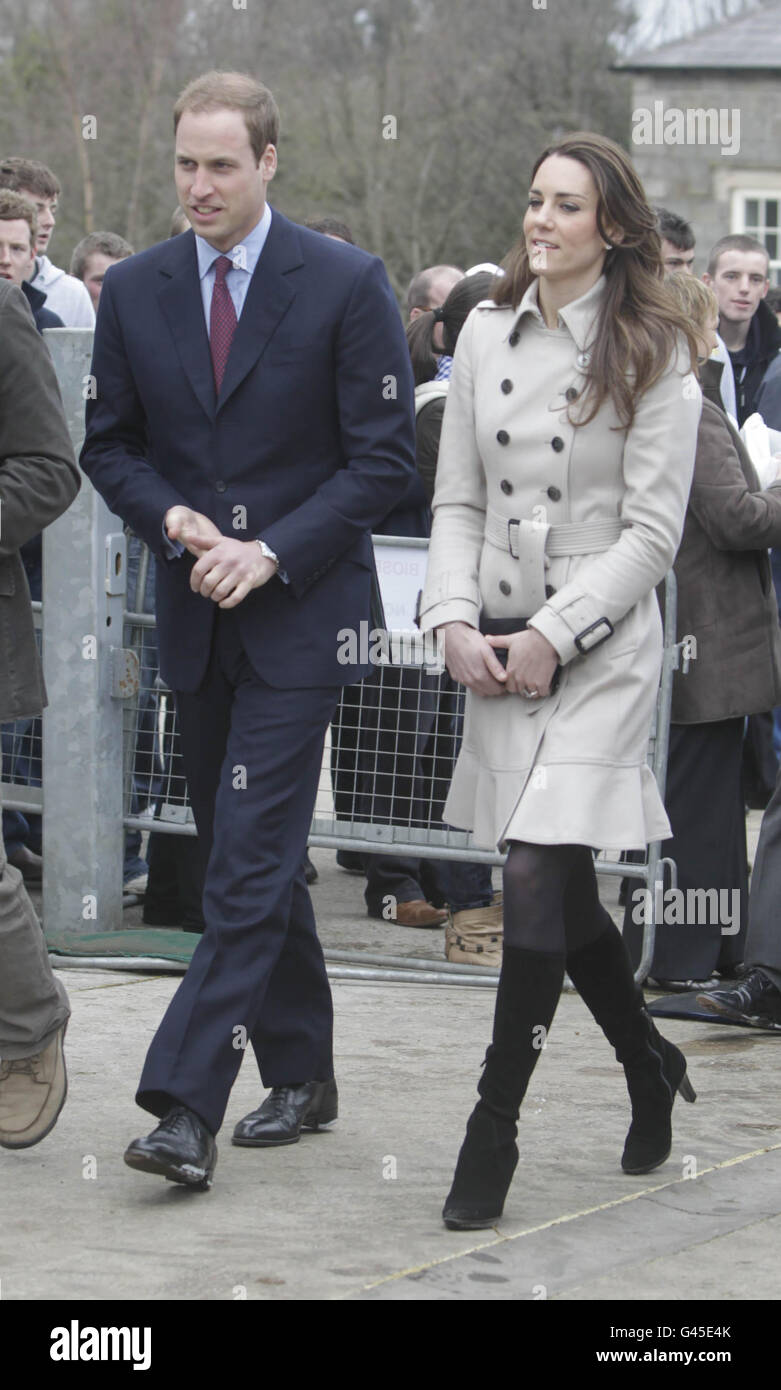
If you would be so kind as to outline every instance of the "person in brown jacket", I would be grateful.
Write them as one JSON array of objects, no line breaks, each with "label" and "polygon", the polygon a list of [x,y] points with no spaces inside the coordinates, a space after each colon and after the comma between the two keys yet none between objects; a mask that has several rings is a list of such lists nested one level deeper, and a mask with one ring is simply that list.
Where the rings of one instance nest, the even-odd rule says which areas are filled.
[{"label": "person in brown jacket", "polygon": [[[745,716],[770,710],[781,701],[781,639],[767,547],[781,544],[781,477],[763,491],[742,441],[723,410],[719,390],[721,363],[708,359],[699,367],[703,399],[692,488],[681,542],[674,566],[678,586],[677,641],[685,642],[689,673],[675,672],[665,804],[673,834],[661,851],[676,860],[678,895],[666,893],[657,916],[656,940],[650,975],[665,989],[688,990],[699,987],[716,971],[731,976],[743,958],[748,906],[748,873],[741,761]],[[695,324],[705,358],[713,347],[719,306],[711,289],[690,275],[676,274],[666,281],[681,308]],[[643,889],[628,894],[624,931],[635,960],[639,960],[645,907]]]},{"label": "person in brown jacket", "polygon": [[[32,716],[40,713],[47,699],[34,634],[30,596],[19,548],[65,511],[79,490],[80,482],[53,366],[21,290],[9,281],[0,281],[0,721]],[[65,1101],[66,1087],[63,1039],[70,1012],[66,990],[51,970],[42,933],[19,870],[8,863],[0,836],[0,1146],[21,1149],[35,1144],[51,1130]]]}]

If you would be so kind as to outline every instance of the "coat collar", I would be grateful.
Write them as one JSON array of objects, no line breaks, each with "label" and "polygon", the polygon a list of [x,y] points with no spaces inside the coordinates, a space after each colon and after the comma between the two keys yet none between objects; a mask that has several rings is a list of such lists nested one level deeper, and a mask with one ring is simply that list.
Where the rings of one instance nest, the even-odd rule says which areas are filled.
[{"label": "coat collar", "polygon": [[[594,329],[602,307],[606,284],[604,275],[601,275],[595,284],[584,295],[562,307],[558,313],[559,326],[567,328],[579,351],[584,352],[591,344]],[[510,333],[519,327],[523,316],[531,313],[543,326],[545,321],[538,304],[539,277],[535,277],[523,295],[516,318]]]},{"label": "coat collar", "polygon": [[724,408],[720,392],[721,379],[724,369],[724,364],[716,359],[710,358],[700,365],[699,375],[701,388],[704,396],[720,409],[724,414]]},{"label": "coat collar", "polygon": [[25,280],[21,287],[34,314],[45,305],[47,297],[46,293],[35,287]]},{"label": "coat collar", "polygon": [[169,253],[162,259],[158,269],[161,280],[159,302],[168,322],[183,368],[198,399],[209,418],[213,419],[253,368],[293,302],[296,292],[287,277],[289,273],[304,264],[297,227],[274,210],[270,231],[250,283],[231,347],[220,394],[216,395],[210,349],[201,296],[194,234],[191,230],[171,240]]}]

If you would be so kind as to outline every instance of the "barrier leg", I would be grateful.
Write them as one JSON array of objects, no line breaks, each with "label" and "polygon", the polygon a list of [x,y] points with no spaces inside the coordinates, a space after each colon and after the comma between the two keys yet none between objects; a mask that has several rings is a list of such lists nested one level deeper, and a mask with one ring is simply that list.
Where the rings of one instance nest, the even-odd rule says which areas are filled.
[{"label": "barrier leg", "polygon": [[[122,706],[120,698],[122,682],[122,622],[125,582],[125,544],[121,526],[85,477],[75,503],[44,533],[43,660],[49,703],[43,722],[44,789],[43,822],[43,916],[45,930],[92,932],[115,930],[121,926],[123,841],[122,812]],[[56,369],[74,446],[78,454],[84,434],[84,410],[92,345],[91,330],[61,329],[47,331],[46,338]]]}]

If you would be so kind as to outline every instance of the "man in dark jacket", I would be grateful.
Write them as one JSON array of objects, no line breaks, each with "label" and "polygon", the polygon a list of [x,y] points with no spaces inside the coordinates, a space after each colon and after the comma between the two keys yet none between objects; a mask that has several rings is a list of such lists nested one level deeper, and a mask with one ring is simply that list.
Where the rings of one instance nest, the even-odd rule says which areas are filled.
[{"label": "man in dark jacket", "polygon": [[0,189],[0,277],[17,285],[25,295],[32,311],[39,333],[45,329],[64,326],[62,318],[46,307],[46,293],[28,283],[35,270],[35,249],[37,233],[37,214],[34,204],[22,194],[6,189]]},{"label": "man in dark jacket", "polygon": [[158,559],[156,603],[161,675],[175,693],[181,748],[198,831],[210,853],[203,902],[206,929],[151,1045],[136,1098],[160,1122],[151,1135],[133,1141],[124,1155],[128,1166],[206,1189],[218,1156],[215,1142],[246,1043],[252,1046],[269,1098],[237,1125],[233,1142],[252,1147],[297,1143],[303,1129],[333,1122],[337,1113],[330,988],[301,867],[313,813],[326,733],[342,687],[369,675],[371,664],[345,658],[338,634],[368,620],[374,566],[370,531],[404,496],[414,469],[411,368],[396,305],[381,261],[294,224],[265,202],[275,169],[279,114],[270,91],[244,74],[214,72],[190,82],[175,105],[177,193],[194,229],[111,267],[101,292],[92,369],[101,389],[88,403],[82,466],[108,503]]},{"label": "man in dark jacket", "polygon": [[769,256],[764,246],[752,237],[736,234],[723,237],[712,249],[707,271],[702,278],[715,291],[719,304],[719,333],[727,348],[735,382],[739,427],[756,410],[756,399],[765,375],[781,349],[781,329],[775,315],[764,302],[769,288]]},{"label": "man in dark jacket", "polygon": [[781,432],[781,355],[777,355],[765,375],[756,396],[755,403],[755,408],[761,415],[766,425],[771,429]]},{"label": "man in dark jacket", "polygon": [[[65,510],[79,490],[79,479],[53,367],[20,288],[4,281],[0,285],[0,720],[27,717],[41,713],[46,697],[34,633],[29,591],[18,549]],[[8,863],[1,835],[0,839],[0,1145],[11,1148],[29,1147],[44,1137],[53,1126],[65,1100],[66,1080],[62,1043],[70,1011],[64,987],[51,971],[41,930],[18,870]]]}]

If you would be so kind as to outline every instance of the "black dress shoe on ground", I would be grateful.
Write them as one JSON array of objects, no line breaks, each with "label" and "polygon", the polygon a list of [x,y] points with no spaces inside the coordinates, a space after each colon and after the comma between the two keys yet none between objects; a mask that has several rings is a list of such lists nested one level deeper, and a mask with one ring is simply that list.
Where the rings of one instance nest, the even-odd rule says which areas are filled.
[{"label": "black dress shoe on ground", "polygon": [[318,879],[319,875],[317,869],[311,860],[307,852],[304,857],[303,864],[305,879],[308,885],[314,884]]},{"label": "black dress shoe on ground", "polygon": [[170,908],[153,906],[149,909],[145,906],[142,913],[142,923],[147,926],[167,928],[197,934],[203,934],[205,927],[203,916],[193,917],[188,917],[186,910],[179,907]]},{"label": "black dress shoe on ground", "polygon": [[258,1109],[245,1116],[236,1126],[232,1141],[235,1145],[261,1147],[287,1145],[298,1142],[302,1129],[316,1130],[331,1124],[338,1116],[338,1094],[335,1079],[323,1082],[311,1082],[274,1088]]},{"label": "black dress shoe on ground", "polygon": [[715,1014],[749,1026],[760,1027],[781,1031],[781,992],[760,969],[753,969],[732,989],[710,991],[697,996],[697,1004]]},{"label": "black dress shoe on ground", "polygon": [[217,1159],[217,1147],[213,1136],[200,1118],[186,1106],[180,1104],[173,1107],[149,1136],[133,1141],[125,1151],[124,1160],[130,1167],[163,1176],[168,1180],[203,1190],[210,1188]]}]

